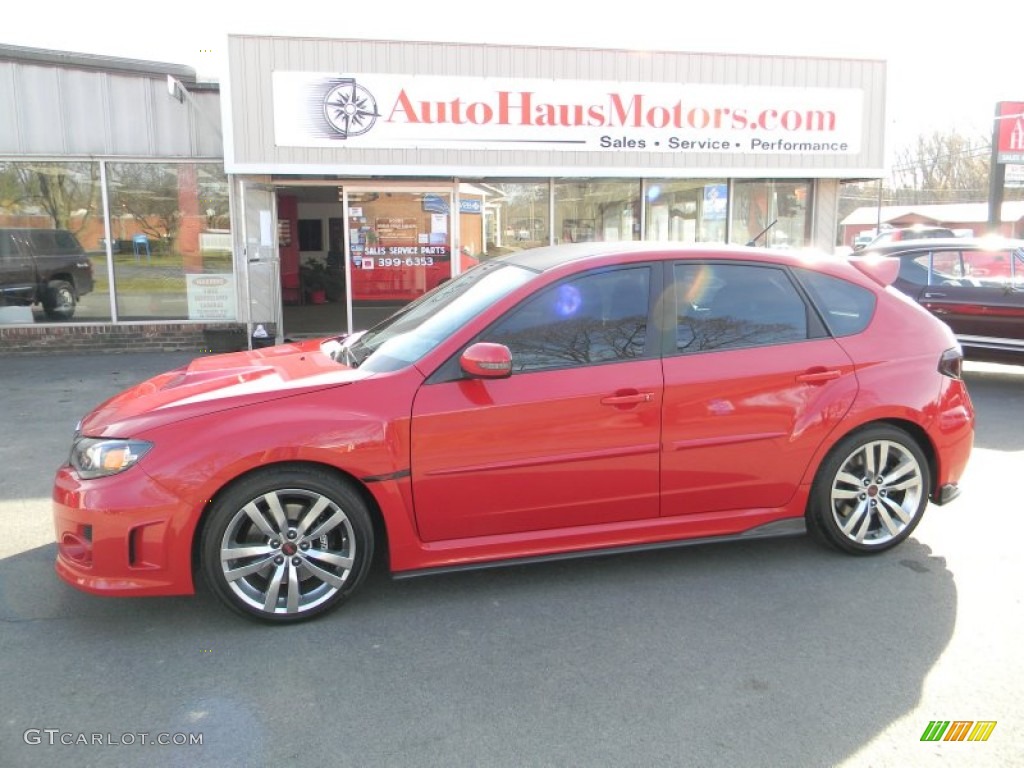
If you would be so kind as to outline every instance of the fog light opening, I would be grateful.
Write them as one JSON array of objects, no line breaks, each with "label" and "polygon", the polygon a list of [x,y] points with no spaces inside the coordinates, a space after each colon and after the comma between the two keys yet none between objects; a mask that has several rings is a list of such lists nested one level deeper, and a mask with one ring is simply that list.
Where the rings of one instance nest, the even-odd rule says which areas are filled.
[{"label": "fog light opening", "polygon": [[92,550],[91,543],[71,533],[65,533],[62,538],[59,547],[61,556],[71,561],[81,565],[92,565]]}]

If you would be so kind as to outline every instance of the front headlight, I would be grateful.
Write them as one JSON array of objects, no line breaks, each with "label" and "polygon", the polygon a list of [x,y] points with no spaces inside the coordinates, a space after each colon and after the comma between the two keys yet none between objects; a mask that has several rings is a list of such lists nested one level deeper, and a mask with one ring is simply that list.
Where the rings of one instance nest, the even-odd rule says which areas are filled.
[{"label": "front headlight", "polygon": [[140,440],[89,438],[78,438],[73,442],[69,462],[82,479],[91,479],[115,474],[130,468],[152,448],[152,443]]}]

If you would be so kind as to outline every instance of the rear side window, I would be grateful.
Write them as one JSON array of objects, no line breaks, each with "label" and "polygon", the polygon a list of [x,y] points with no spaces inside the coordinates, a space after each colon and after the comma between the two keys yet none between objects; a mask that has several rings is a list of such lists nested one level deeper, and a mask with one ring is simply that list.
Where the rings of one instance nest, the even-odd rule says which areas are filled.
[{"label": "rear side window", "polygon": [[899,276],[920,285],[940,285],[964,288],[997,288],[1004,289],[1018,287],[1024,282],[1024,264],[1020,249],[964,249],[925,250],[903,255]]},{"label": "rear side window", "polygon": [[839,278],[804,269],[793,270],[824,318],[829,329],[833,336],[847,336],[859,333],[866,328],[874,312],[877,298],[872,291]]},{"label": "rear side window", "polygon": [[677,351],[685,354],[779,344],[806,340],[808,336],[807,306],[797,290],[784,271],[776,268],[729,264],[678,263],[674,267],[674,282],[677,302]]},{"label": "rear side window", "polygon": [[1020,249],[982,250],[963,250],[962,255],[962,274],[963,282],[980,287],[1021,287],[1024,282],[1024,260]]},{"label": "rear side window", "polygon": [[36,252],[42,255],[72,255],[81,253],[82,249],[74,236],[70,232],[63,230],[35,230],[30,232],[30,237]]}]

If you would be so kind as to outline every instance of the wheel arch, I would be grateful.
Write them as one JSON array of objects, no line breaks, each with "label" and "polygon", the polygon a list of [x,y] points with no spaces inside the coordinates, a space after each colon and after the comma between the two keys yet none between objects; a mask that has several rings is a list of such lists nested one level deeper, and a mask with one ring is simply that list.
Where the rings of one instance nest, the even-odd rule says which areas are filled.
[{"label": "wheel arch", "polygon": [[60,272],[50,275],[46,280],[46,284],[48,288],[53,282],[65,282],[69,284],[77,301],[79,294],[77,282],[72,274],[64,272]]},{"label": "wheel arch", "polygon": [[190,549],[191,557],[191,572],[194,583],[200,571],[200,553],[202,540],[205,528],[210,518],[210,511],[217,501],[238,484],[250,478],[272,471],[286,469],[313,469],[323,471],[345,483],[357,494],[366,505],[373,527],[374,539],[374,559],[381,557],[387,558],[389,549],[388,544],[387,527],[384,521],[384,516],[379,504],[364,482],[354,475],[328,463],[304,460],[290,460],[256,466],[232,478],[217,490],[205,503],[193,529]]},{"label": "wheel arch", "polygon": [[843,432],[838,432],[833,435],[827,447],[822,451],[818,460],[810,467],[808,482],[813,483],[821,466],[841,442],[850,436],[879,425],[885,425],[893,427],[905,432],[914,440],[925,456],[928,464],[930,488],[928,489],[929,497],[934,493],[938,479],[938,464],[936,447],[925,429],[912,420],[896,417],[881,417],[860,423]]},{"label": "wheel arch", "polygon": [[938,466],[937,449],[927,432],[918,424],[909,420],[895,419],[884,419],[874,423],[888,424],[907,432],[915,441],[924,454],[928,462],[930,487],[928,491],[930,499],[934,492],[938,478]]}]

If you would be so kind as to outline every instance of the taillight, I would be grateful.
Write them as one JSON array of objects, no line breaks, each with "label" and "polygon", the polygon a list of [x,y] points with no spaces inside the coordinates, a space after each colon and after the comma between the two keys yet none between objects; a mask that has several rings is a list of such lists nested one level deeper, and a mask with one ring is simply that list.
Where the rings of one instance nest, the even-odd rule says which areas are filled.
[{"label": "taillight", "polygon": [[940,359],[938,367],[938,371],[942,374],[954,379],[962,379],[962,373],[963,356],[961,348],[957,347],[945,350]]}]

